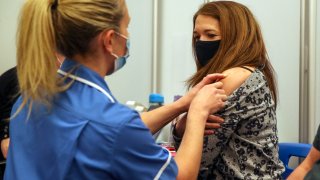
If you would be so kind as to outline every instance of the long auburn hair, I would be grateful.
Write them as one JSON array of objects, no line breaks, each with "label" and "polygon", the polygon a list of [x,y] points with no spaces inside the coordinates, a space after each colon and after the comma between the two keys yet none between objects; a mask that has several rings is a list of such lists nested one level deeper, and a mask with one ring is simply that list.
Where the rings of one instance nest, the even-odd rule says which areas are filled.
[{"label": "long auburn hair", "polygon": [[274,70],[269,60],[262,35],[259,25],[252,14],[249,9],[242,4],[230,1],[217,1],[204,4],[195,14],[193,18],[193,30],[195,27],[195,23],[198,16],[199,15],[209,16],[219,21],[221,33],[221,39],[220,46],[217,52],[207,65],[202,67],[197,60],[195,52],[195,45],[196,39],[192,37],[192,45],[193,53],[197,67],[197,71],[191,78],[186,81],[189,88],[192,87],[201,81],[207,74],[214,73],[221,73],[226,70],[234,67],[249,66],[259,68],[265,76],[275,102],[277,106],[277,88]]}]

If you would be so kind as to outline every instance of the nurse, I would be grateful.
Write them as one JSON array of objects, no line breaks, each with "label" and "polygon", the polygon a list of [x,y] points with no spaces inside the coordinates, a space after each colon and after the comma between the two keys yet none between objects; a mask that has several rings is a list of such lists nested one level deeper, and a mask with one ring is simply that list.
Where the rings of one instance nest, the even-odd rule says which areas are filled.
[{"label": "nurse", "polygon": [[[10,123],[11,141],[9,149],[5,179],[30,179],[34,180],[61,179],[196,179],[199,168],[205,124],[210,114],[216,112],[223,107],[226,97],[221,82],[211,83],[225,77],[221,74],[214,74],[206,77],[183,97],[177,101],[155,110],[141,115],[117,102],[104,79],[104,75],[110,75],[124,66],[129,55],[129,41],[127,29],[130,20],[125,0],[27,0],[22,8],[17,36],[17,60],[18,78],[21,91],[21,95],[13,107],[12,118]],[[157,145],[151,135],[176,117],[188,110],[187,123],[185,133],[179,150],[174,160],[170,155],[169,151]],[[63,54],[66,58],[59,70],[56,72],[56,51]]]}]

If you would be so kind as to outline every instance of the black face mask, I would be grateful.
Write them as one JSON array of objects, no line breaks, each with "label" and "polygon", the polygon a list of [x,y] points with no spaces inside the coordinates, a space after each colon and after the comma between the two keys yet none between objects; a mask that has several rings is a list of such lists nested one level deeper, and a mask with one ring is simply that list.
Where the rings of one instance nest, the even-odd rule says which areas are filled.
[{"label": "black face mask", "polygon": [[198,40],[195,44],[195,48],[197,59],[201,66],[206,66],[204,65],[208,64],[209,60],[214,57],[219,48],[220,42],[220,40],[212,41],[203,41]]}]

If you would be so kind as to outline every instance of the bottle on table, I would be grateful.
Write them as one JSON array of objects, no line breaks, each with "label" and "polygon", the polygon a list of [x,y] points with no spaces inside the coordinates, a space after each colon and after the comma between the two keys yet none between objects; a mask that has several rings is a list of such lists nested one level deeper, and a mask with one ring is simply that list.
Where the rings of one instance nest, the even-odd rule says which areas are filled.
[{"label": "bottle on table", "polygon": [[[163,106],[164,102],[164,98],[161,94],[153,93],[149,95],[149,106],[148,111],[150,111],[159,107]],[[161,132],[161,128],[158,132],[153,135],[154,139],[157,141],[158,138]]]},{"label": "bottle on table", "polygon": [[163,106],[164,102],[164,97],[160,94],[153,93],[149,95],[149,106],[148,111],[155,109],[161,106]]}]

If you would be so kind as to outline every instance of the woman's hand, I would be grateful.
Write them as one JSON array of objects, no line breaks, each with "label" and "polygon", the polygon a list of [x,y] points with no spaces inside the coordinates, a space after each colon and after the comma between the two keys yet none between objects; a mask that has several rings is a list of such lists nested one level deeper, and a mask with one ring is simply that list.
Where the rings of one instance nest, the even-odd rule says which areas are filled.
[{"label": "woman's hand", "polygon": [[187,113],[185,113],[181,115],[176,119],[176,123],[174,127],[175,128],[174,131],[174,135],[180,138],[182,138],[183,135],[185,130],[187,115]]},{"label": "woman's hand", "polygon": [[221,126],[219,125],[225,121],[220,117],[215,115],[210,115],[208,118],[208,119],[205,126],[205,135],[210,135],[214,134],[214,129],[220,128]]},{"label": "woman's hand", "polygon": [[[225,121],[220,117],[215,115],[209,115],[208,119],[205,126],[205,131],[204,135],[210,135],[214,134],[214,129],[220,128],[221,126],[219,125]],[[183,114],[177,118],[176,124],[175,127],[175,136],[179,137],[180,139],[183,135],[185,130],[187,115],[187,113],[185,113]]]}]

